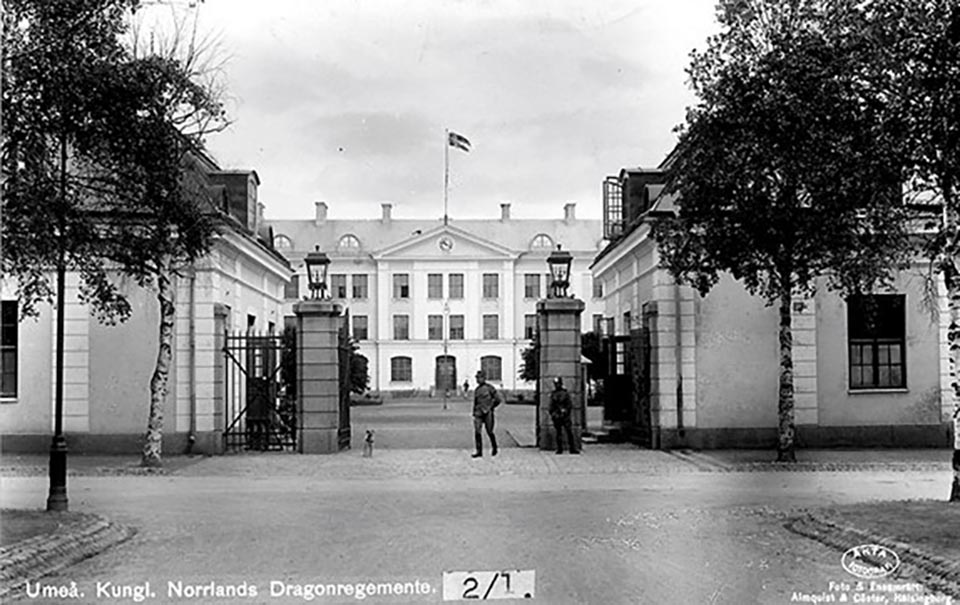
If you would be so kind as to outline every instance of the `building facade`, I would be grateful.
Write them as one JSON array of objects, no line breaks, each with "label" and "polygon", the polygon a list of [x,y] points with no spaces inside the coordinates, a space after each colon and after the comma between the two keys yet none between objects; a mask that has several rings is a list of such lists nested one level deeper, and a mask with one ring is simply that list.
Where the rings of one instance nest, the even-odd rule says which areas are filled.
[{"label": "building facade", "polygon": [[[207,185],[214,191],[224,224],[209,254],[174,278],[177,315],[164,419],[164,449],[169,452],[216,453],[222,451],[225,425],[223,334],[229,331],[269,332],[283,328],[283,295],[291,274],[288,262],[274,250],[255,193],[260,180],[252,170],[221,171],[211,159],[199,155],[193,168],[202,172]],[[100,324],[79,300],[77,275],[68,273],[65,302],[64,355],[64,429],[71,452],[139,452],[148,419],[151,379],[158,352],[159,305],[154,292],[131,283],[120,282],[132,306],[132,315],[126,322],[113,326]],[[56,311],[44,305],[38,317],[20,320],[15,283],[2,281],[2,391],[0,395],[0,449],[7,451],[45,451],[49,449],[54,420]]]},{"label": "building facade", "polygon": [[391,204],[384,203],[379,220],[329,220],[327,203],[318,202],[313,220],[269,220],[274,236],[274,247],[287,257],[297,273],[287,293],[287,315],[294,302],[308,294],[303,257],[318,246],[331,258],[328,275],[331,298],[343,304],[349,314],[351,332],[370,364],[370,389],[386,394],[458,392],[466,380],[473,386],[475,371],[483,369],[492,383],[505,390],[530,390],[534,384],[520,380],[521,351],[529,345],[535,331],[536,302],[545,297],[549,281],[546,257],[559,245],[575,257],[571,272],[571,292],[586,301],[588,314],[600,307],[601,299],[589,271],[589,263],[603,244],[600,221],[575,218],[575,204],[567,204],[560,219],[517,219],[510,216],[510,204],[502,203],[499,220],[419,220],[394,218]]},{"label": "building facade", "polygon": [[[779,367],[778,312],[726,274],[705,297],[688,286],[678,284],[660,265],[659,251],[651,233],[651,218],[660,212],[672,212],[676,200],[663,194],[663,171],[630,169],[604,181],[605,232],[612,241],[595,259],[590,268],[603,287],[603,312],[614,359],[613,384],[618,385],[626,408],[613,410],[608,416],[641,443],[654,447],[772,447],[776,444]],[[794,380],[798,445],[804,446],[949,446],[953,408],[949,398],[949,368],[946,339],[948,317],[943,289],[931,299],[925,286],[927,266],[919,264],[898,274],[892,291],[847,300],[821,286],[811,298],[795,300],[792,308]]]}]

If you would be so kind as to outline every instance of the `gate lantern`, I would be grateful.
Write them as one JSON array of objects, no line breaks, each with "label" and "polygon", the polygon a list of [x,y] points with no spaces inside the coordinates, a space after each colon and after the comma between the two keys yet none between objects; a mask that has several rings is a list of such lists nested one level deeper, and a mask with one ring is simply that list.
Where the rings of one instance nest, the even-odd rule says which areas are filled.
[{"label": "gate lantern", "polygon": [[307,269],[307,273],[309,289],[311,293],[311,299],[327,299],[327,273],[330,262],[329,258],[325,253],[320,251],[319,245],[317,245],[314,252],[308,253],[304,261]]},{"label": "gate lantern", "polygon": [[547,260],[552,279],[548,293],[548,298],[568,298],[567,291],[569,284],[570,269],[573,257],[569,252],[561,250],[559,243],[556,250],[552,251]]}]

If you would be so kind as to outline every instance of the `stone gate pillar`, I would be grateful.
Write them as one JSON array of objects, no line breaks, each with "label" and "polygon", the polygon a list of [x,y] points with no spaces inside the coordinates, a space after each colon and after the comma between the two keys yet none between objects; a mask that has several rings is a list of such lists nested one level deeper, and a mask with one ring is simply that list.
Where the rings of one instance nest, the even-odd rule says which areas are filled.
[{"label": "stone gate pillar", "polygon": [[338,332],[340,323],[341,305],[327,300],[304,300],[293,305],[297,321],[297,393],[301,413],[298,443],[300,453],[309,454],[332,453],[339,451],[338,432],[340,421],[338,357]]},{"label": "stone gate pillar", "polygon": [[581,443],[584,396],[583,375],[581,369],[581,315],[585,307],[584,301],[573,298],[548,298],[537,303],[537,320],[540,348],[539,356],[538,447],[543,450],[556,450],[556,434],[549,412],[550,396],[553,391],[553,379],[558,376],[562,378],[565,387],[570,394],[573,404],[572,418],[574,438],[579,449]]}]

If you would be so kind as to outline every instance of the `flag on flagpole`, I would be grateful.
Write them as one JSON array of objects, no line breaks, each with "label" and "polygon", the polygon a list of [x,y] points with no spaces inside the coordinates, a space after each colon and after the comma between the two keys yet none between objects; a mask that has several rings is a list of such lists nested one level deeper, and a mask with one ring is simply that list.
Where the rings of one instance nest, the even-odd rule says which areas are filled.
[{"label": "flag on flagpole", "polygon": [[457,147],[463,151],[468,152],[470,151],[471,144],[467,138],[457,133],[450,131],[448,134],[448,140],[449,146]]}]

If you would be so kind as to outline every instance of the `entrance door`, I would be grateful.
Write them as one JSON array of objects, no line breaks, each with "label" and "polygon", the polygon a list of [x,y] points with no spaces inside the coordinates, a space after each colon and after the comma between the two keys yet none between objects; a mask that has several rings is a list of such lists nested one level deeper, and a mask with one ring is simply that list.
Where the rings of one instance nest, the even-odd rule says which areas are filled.
[{"label": "entrance door", "polygon": [[437,392],[442,393],[446,391],[453,395],[456,392],[457,386],[456,357],[449,355],[441,355],[436,357],[435,374],[435,383]]}]

